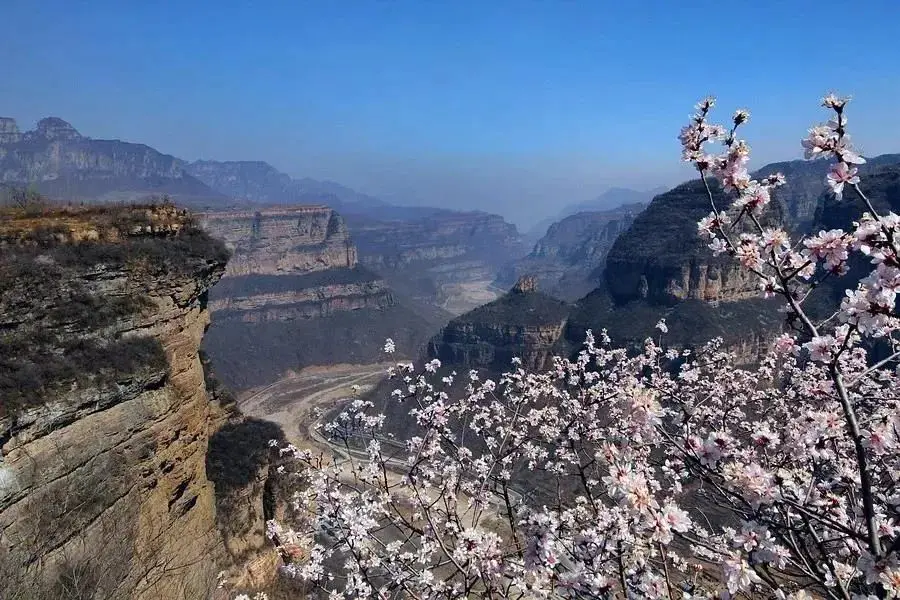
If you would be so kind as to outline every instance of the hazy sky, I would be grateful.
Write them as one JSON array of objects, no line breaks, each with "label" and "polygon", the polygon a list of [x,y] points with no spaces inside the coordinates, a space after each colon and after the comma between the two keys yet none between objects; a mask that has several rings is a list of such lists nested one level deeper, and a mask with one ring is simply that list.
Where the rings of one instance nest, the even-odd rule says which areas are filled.
[{"label": "hazy sky", "polygon": [[808,126],[824,117],[816,102],[829,89],[854,94],[849,123],[864,154],[900,151],[900,0],[699,2],[659,0],[630,1],[429,0],[366,2],[360,0],[208,1],[2,0],[3,34],[0,38],[0,115],[16,117],[24,129],[45,115],[62,116],[87,136],[142,142],[185,159],[263,159],[292,175],[331,179],[389,200],[493,210],[525,226],[569,203],[587,200],[613,184],[646,189],[684,179],[675,136],[699,96],[718,94],[723,116],[744,105],[754,114],[747,135],[755,152],[754,164],[798,157],[799,140]]}]

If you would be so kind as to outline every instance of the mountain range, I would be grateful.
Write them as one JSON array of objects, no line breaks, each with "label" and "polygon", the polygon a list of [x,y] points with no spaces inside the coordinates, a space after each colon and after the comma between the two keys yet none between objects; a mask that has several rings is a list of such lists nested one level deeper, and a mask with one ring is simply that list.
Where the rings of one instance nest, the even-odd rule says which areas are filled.
[{"label": "mountain range", "polygon": [[30,186],[52,198],[72,202],[87,201],[132,201],[149,196],[168,196],[193,209],[221,209],[274,204],[324,204],[348,212],[370,212],[388,208],[385,202],[330,181],[320,181],[309,178],[294,179],[262,161],[187,161],[158,151],[146,145],[118,140],[93,139],[82,134],[71,124],[57,117],[42,118],[33,130],[21,132],[15,119],[0,116],[0,183],[9,186]]}]

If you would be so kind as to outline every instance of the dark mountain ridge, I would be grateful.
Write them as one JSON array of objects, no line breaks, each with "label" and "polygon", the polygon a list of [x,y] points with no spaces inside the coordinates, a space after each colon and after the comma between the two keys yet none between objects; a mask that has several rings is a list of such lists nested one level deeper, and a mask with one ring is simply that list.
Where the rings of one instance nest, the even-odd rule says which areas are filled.
[{"label": "dark mountain ridge", "polygon": [[387,207],[387,203],[368,195],[360,193],[338,183],[307,178],[295,179],[263,161],[221,161],[200,160],[183,164],[186,171],[210,187],[225,195],[254,204],[269,205],[312,204],[325,204],[343,212],[361,212],[366,213]]},{"label": "dark mountain ridge", "polygon": [[7,185],[32,186],[38,191],[59,200],[79,202],[96,201],[132,201],[148,195],[172,195],[187,205],[227,203],[229,199],[184,171],[180,160],[143,144],[112,140],[93,139],[82,135],[70,124],[58,117],[49,117],[39,121],[33,131],[20,132],[14,119],[0,117],[0,182]]}]

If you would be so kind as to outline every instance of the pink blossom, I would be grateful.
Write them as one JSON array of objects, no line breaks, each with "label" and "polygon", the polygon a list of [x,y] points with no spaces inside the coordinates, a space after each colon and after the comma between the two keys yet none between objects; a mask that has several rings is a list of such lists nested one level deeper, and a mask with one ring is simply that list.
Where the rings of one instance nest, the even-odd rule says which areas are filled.
[{"label": "pink blossom", "polygon": [[722,565],[724,575],[728,591],[732,594],[747,590],[754,584],[763,582],[749,564],[743,558],[728,558]]},{"label": "pink blossom", "polygon": [[809,136],[801,143],[805,151],[805,158],[810,159],[818,158],[832,152],[836,144],[836,137],[833,131],[830,127],[824,125],[820,125],[809,129]]},{"label": "pink blossom", "polygon": [[836,197],[840,198],[842,195],[844,184],[854,185],[859,183],[859,178],[857,175],[858,170],[855,168],[851,168],[844,162],[839,162],[832,166],[831,170],[827,176],[827,182]]},{"label": "pink blossom", "polygon": [[834,269],[842,265],[848,259],[848,252],[849,240],[843,230],[839,229],[835,229],[827,231],[821,231],[815,236],[803,242],[812,256],[820,260],[824,260],[827,268]]},{"label": "pink blossom", "polygon": [[835,337],[828,335],[824,336],[817,336],[802,346],[810,353],[810,359],[814,361],[823,362],[829,362],[833,357],[833,352],[835,348]]},{"label": "pink blossom", "polygon": [[789,334],[782,334],[775,338],[773,345],[774,351],[780,354],[786,354],[794,351],[796,347],[796,342],[794,337]]}]

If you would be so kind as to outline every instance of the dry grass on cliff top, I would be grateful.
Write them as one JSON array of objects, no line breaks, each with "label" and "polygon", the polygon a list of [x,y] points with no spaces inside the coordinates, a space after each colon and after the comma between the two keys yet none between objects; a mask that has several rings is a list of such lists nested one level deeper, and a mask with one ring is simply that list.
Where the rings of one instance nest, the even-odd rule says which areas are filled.
[{"label": "dry grass on cliff top", "polygon": [[43,201],[19,206],[0,206],[0,243],[15,244],[29,244],[75,243],[85,241],[97,241],[116,242],[133,235],[173,233],[194,223],[189,213],[169,203],[117,204],[77,206],[57,204],[47,201]]}]

